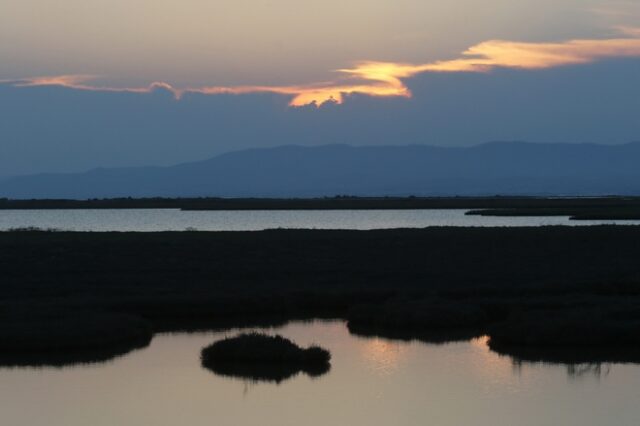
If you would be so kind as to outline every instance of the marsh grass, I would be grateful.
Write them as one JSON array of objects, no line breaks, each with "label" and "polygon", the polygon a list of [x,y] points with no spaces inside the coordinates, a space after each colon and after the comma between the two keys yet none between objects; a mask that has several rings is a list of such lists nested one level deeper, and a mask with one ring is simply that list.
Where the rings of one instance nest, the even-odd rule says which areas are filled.
[{"label": "marsh grass", "polygon": [[573,220],[640,220],[640,205],[604,206],[596,204],[591,205],[568,207],[535,207],[507,208],[471,210],[465,214],[467,215],[505,217],[543,217],[566,216]]},{"label": "marsh grass", "polygon": [[49,312],[23,316],[18,320],[0,322],[0,364],[7,366],[61,366],[79,363],[90,363],[103,361],[148,345],[153,336],[153,331],[150,323],[138,317],[114,313]]},{"label": "marsh grass", "polygon": [[300,372],[304,372],[313,377],[326,373],[330,368],[331,354],[326,349],[313,345],[307,348],[301,348],[290,340],[279,335],[269,335],[255,332],[241,334],[237,336],[220,340],[204,348],[201,352],[201,362],[204,367],[218,374],[234,377],[246,378],[258,381],[273,381],[278,383],[296,375]]},{"label": "marsh grass", "polygon": [[130,198],[90,199],[86,200],[50,199],[12,200],[0,197],[0,209],[139,209],[162,208],[189,210],[330,210],[353,209],[365,210],[378,209],[555,209],[609,209],[635,207],[640,208],[640,197],[561,197],[508,196],[468,197],[361,197],[345,195],[332,197],[306,198],[223,198],[213,197],[191,198]]},{"label": "marsh grass", "polygon": [[1,232],[12,233],[41,233],[64,232],[60,229],[51,227],[47,228],[43,228],[34,226],[29,226],[25,227],[13,227]]},{"label": "marsh grass", "polygon": [[[444,340],[452,336],[464,336],[468,329],[493,335],[493,344],[531,347],[555,341],[579,348],[622,344],[632,348],[638,344],[628,336],[640,318],[640,227],[595,226],[591,227],[496,228],[439,228],[368,231],[329,231],[287,230],[255,232],[76,233],[70,232],[0,232],[0,341],[2,353],[35,365],[47,364],[57,352],[73,362],[74,355],[98,349],[107,355],[149,340],[152,331],[185,331],[258,324],[280,324],[293,319],[330,318],[348,319],[350,329],[362,333]],[[580,341],[575,336],[592,333],[594,337]],[[537,339],[522,340],[528,335]]]}]

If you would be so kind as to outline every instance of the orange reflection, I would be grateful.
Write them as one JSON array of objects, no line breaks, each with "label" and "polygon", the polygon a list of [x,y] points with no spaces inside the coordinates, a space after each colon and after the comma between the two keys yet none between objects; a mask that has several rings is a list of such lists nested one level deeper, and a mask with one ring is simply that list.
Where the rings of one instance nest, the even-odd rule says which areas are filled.
[{"label": "orange reflection", "polygon": [[418,74],[429,72],[485,72],[495,68],[540,69],[593,62],[600,59],[615,57],[640,57],[640,28],[628,27],[620,27],[616,29],[628,38],[621,38],[594,40],[573,40],[555,43],[533,43],[492,40],[477,44],[464,51],[461,58],[421,64],[412,64],[368,61],[356,63],[353,68],[345,68],[336,70],[338,77],[334,81],[294,86],[260,86],[208,87],[177,89],[166,83],[156,82],[147,87],[135,88],[118,88],[95,86],[87,83],[96,77],[85,75],[67,75],[29,79],[15,84],[19,86],[62,86],[82,90],[149,93],[157,89],[163,89],[171,92],[178,99],[185,93],[199,93],[208,95],[225,94],[274,93],[291,97],[290,105],[296,107],[311,105],[319,106],[328,102],[341,104],[346,96],[354,93],[383,97],[411,97],[411,93],[402,80]]},{"label": "orange reflection", "polygon": [[363,355],[367,363],[371,369],[378,373],[386,375],[391,373],[398,368],[401,362],[405,357],[407,349],[406,344],[402,344],[397,342],[383,340],[378,338],[373,338],[367,340],[363,346]]},{"label": "orange reflection", "polygon": [[500,355],[490,350],[488,344],[490,337],[485,335],[471,340],[472,355],[469,361],[470,371],[480,377],[483,377],[487,386],[491,386],[498,385],[507,388],[513,383],[515,377],[522,378],[527,372],[523,369],[523,365],[517,362],[509,356]]}]

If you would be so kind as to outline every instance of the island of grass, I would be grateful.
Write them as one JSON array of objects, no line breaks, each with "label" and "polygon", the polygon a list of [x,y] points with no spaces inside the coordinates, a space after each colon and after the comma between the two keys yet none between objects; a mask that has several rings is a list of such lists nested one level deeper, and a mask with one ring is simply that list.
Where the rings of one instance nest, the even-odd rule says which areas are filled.
[{"label": "island of grass", "polygon": [[222,339],[204,348],[201,353],[201,362],[204,367],[218,374],[233,377],[246,378],[259,381],[273,381],[277,383],[294,376],[300,372],[304,372],[313,377],[323,374],[329,370],[331,356],[329,351],[317,346],[302,348],[290,340],[279,335],[270,335],[259,333],[245,333],[234,337]]}]

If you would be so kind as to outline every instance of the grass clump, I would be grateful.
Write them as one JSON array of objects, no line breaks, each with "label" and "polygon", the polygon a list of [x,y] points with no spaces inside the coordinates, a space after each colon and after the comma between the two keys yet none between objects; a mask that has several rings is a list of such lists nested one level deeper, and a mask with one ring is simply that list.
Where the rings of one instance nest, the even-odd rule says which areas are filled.
[{"label": "grass clump", "polygon": [[201,361],[203,366],[218,374],[227,376],[245,378],[261,381],[274,381],[278,383],[296,375],[302,371],[311,376],[317,376],[325,373],[329,370],[331,355],[327,350],[317,346],[302,348],[290,340],[279,335],[274,336],[260,333],[244,333],[234,337],[222,339],[204,348],[201,353]]},{"label": "grass clump", "polygon": [[348,311],[348,328],[351,333],[362,336],[375,336],[405,340],[417,339],[434,343],[440,343],[459,340],[465,340],[481,335],[482,327],[489,321],[489,317],[481,306],[461,301],[447,300],[438,298],[415,299],[393,299],[383,303],[359,304]]},{"label": "grass clump", "polygon": [[348,320],[351,325],[376,326],[411,329],[453,329],[477,327],[487,322],[487,316],[481,307],[469,303],[439,299],[425,299],[421,300],[396,300],[381,304],[370,304],[356,306],[349,311]]},{"label": "grass clump", "polygon": [[150,323],[141,318],[117,313],[61,313],[52,312],[41,315],[33,314],[23,317],[21,321],[3,321],[0,325],[0,364],[8,366],[61,366],[79,363],[90,363],[103,361],[139,348],[147,346],[153,337],[153,331]]},{"label": "grass clump", "polygon": [[44,232],[47,233],[58,232],[62,232],[62,230],[58,228],[49,227],[45,228],[34,226],[27,226],[23,227],[13,227],[3,231],[9,233],[15,232],[36,233],[40,233]]},{"label": "grass clump", "polygon": [[640,358],[640,309],[634,306],[623,307],[624,301],[608,305],[602,302],[596,307],[569,307],[552,310],[545,309],[527,311],[509,320],[489,327],[489,345],[492,350],[521,360],[572,363],[601,361],[614,362],[637,362]]},{"label": "grass clump", "polygon": [[640,346],[640,319],[636,309],[620,309],[602,304],[603,306],[582,308],[578,307],[559,310],[535,310],[526,312],[511,320],[496,325],[491,328],[489,333],[493,342],[507,345],[547,347],[552,346],[576,347],[593,346]]}]

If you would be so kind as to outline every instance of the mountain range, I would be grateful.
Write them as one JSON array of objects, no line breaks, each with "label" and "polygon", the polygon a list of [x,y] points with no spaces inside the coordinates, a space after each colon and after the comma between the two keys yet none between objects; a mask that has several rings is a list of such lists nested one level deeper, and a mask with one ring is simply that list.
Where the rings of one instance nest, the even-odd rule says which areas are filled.
[{"label": "mountain range", "polygon": [[640,142],[617,145],[528,143],[524,142],[493,142],[470,147],[442,147],[423,145],[389,146],[367,146],[329,145],[310,147],[289,145],[271,148],[242,150],[223,154],[207,160],[164,167],[98,168],[83,173],[27,175],[0,180],[0,197],[16,199],[35,198],[62,198],[75,199],[125,197],[192,197],[205,196],[228,197],[310,197],[343,195],[366,196],[431,196],[530,195],[555,196],[640,195]]}]

